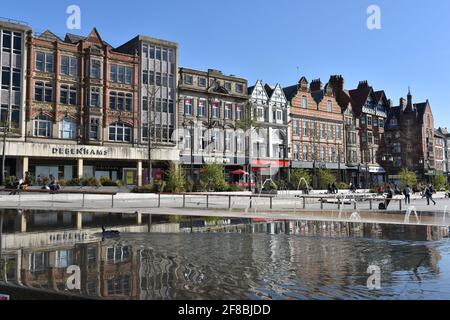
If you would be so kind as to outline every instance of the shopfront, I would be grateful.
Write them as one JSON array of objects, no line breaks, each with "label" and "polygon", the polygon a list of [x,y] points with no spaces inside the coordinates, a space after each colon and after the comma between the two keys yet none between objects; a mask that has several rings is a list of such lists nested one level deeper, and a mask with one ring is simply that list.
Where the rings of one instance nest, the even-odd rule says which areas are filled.
[{"label": "shopfront", "polygon": [[[147,173],[148,153],[146,148],[138,148],[122,146],[104,146],[70,145],[44,144],[19,142],[7,142],[6,147],[6,153],[8,160],[8,171],[21,179],[27,171],[37,180],[52,177],[59,179],[70,180],[75,178],[92,177],[96,178],[107,177],[113,181],[121,180],[128,185],[141,185],[147,181]],[[174,149],[156,149],[152,151],[152,169],[154,177],[162,174],[166,169],[168,161],[178,161],[177,154]]]}]

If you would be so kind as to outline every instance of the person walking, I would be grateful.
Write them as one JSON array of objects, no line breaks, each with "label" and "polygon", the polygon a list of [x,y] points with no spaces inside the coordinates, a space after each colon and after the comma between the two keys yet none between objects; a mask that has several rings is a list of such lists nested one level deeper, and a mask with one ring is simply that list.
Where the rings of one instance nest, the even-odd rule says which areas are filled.
[{"label": "person walking", "polygon": [[426,188],[425,192],[425,196],[427,200],[427,205],[430,205],[430,199],[434,204],[435,206],[436,204],[436,203],[433,198],[433,192],[434,190],[431,184]]},{"label": "person walking", "polygon": [[405,204],[407,205],[411,203],[411,189],[409,185],[406,185],[403,191],[403,193],[405,197]]},{"label": "person walking", "polygon": [[393,192],[390,186],[388,186],[387,189],[387,194],[385,204],[385,209],[388,209],[388,207],[390,203],[393,198]]}]

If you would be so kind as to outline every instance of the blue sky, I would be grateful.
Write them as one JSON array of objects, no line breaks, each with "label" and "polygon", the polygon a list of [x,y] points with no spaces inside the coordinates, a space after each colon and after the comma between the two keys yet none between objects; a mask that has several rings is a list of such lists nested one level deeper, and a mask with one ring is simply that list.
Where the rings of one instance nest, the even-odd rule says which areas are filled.
[{"label": "blue sky", "polygon": [[[450,42],[446,34],[450,34],[450,0],[423,1],[401,0],[279,0],[275,1],[261,0],[146,0],[110,1],[94,0],[17,1],[2,1],[0,16],[27,21],[37,33],[49,29],[62,37],[67,31],[86,35],[95,25],[105,40],[114,46],[120,45],[138,34],[142,34],[179,42],[180,66],[202,69],[212,68],[247,78],[251,84],[260,79],[272,84],[279,82],[284,86],[295,84],[300,76],[304,75],[309,79],[321,78],[324,83],[331,74],[343,74],[348,89],[355,87],[359,80],[367,80],[377,90],[384,89],[389,97],[397,104],[400,97],[405,96],[410,85],[416,103],[429,99],[433,109],[436,126],[450,126],[450,114],[447,110],[448,104],[450,60]],[[66,29],[66,8],[72,4],[80,5],[82,15],[82,29],[71,31]],[[368,5],[377,4],[381,9],[382,30],[369,30],[366,25]]]}]

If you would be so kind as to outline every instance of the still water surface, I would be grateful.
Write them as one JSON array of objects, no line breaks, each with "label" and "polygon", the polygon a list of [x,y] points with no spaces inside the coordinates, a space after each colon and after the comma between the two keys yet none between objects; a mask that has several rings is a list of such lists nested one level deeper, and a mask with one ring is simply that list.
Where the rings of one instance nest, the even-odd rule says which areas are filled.
[{"label": "still water surface", "polygon": [[[308,225],[289,222],[264,222],[255,224],[246,224],[229,232],[182,233],[124,233],[118,239],[102,239],[100,235],[75,236],[69,240],[48,235],[49,231],[34,231],[28,235],[11,232],[2,239],[14,240],[5,244],[1,256],[0,284],[17,285],[29,288],[38,288],[50,292],[75,293],[84,297],[107,299],[342,299],[450,299],[450,242],[448,238],[439,237],[426,241],[429,230],[425,227],[391,228],[385,227],[378,235],[360,228],[359,232],[353,232],[356,224],[348,225],[321,230],[323,224]],[[69,265],[78,265],[81,271],[81,290],[67,291],[68,275],[66,271]],[[371,264],[381,267],[381,290],[369,290],[367,286],[367,269]],[[42,237],[47,240],[33,240],[35,244],[18,248],[7,247],[15,243],[27,243],[22,237]]]}]

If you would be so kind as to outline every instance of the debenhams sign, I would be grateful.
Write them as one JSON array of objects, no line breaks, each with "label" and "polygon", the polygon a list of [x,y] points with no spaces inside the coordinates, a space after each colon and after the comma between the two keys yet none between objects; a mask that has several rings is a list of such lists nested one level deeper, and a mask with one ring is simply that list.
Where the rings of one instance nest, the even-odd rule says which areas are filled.
[{"label": "debenhams sign", "polygon": [[53,155],[78,156],[108,156],[108,150],[106,149],[93,149],[85,147],[53,147],[52,149],[52,153]]}]

